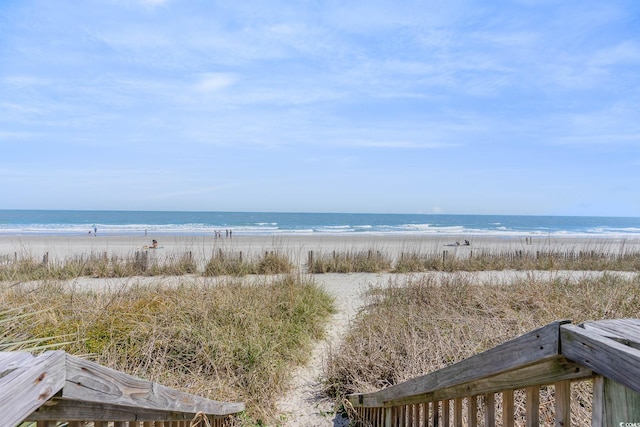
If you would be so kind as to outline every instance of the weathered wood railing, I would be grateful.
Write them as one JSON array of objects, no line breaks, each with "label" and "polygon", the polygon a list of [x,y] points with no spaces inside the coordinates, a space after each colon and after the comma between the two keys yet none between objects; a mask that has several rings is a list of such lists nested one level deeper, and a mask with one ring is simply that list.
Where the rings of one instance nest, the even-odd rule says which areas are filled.
[{"label": "weathered wood railing", "polygon": [[213,427],[221,427],[229,424],[232,415],[244,410],[244,403],[229,403],[214,401],[166,387],[159,384],[137,378],[67,354],[62,351],[49,351],[37,356],[24,352],[0,352],[0,426],[16,426],[26,421],[36,421],[38,427],[50,427],[62,422],[71,427],[90,425],[97,427],[148,427],[187,427],[194,418],[206,417]]},{"label": "weathered wood railing", "polygon": [[[503,426],[514,426],[514,390],[525,390],[526,426],[539,426],[539,393],[542,386],[554,386],[555,410],[555,426],[571,426],[571,381],[593,379],[592,426],[640,426],[640,320],[633,319],[606,320],[574,325],[567,321],[555,322],[455,364],[429,374],[371,393],[349,395],[348,399],[354,408],[361,425],[377,427],[478,426],[493,427],[500,418]],[[496,393],[500,394],[501,417],[496,416]]]}]

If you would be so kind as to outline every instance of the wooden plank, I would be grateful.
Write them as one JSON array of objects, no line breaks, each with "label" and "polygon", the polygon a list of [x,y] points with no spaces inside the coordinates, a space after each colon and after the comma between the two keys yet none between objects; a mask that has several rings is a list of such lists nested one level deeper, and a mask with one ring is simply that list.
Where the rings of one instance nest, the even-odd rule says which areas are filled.
[{"label": "wooden plank", "polygon": [[60,351],[49,351],[35,357],[28,353],[18,352],[10,355],[4,354],[2,358],[3,363],[0,369],[0,425],[12,426],[17,425],[61,390],[64,384],[65,374],[65,353]]},{"label": "wooden plank", "polygon": [[640,391],[640,354],[639,350],[593,332],[574,325],[563,325],[561,329],[562,349],[563,355],[572,361],[590,368],[595,372],[620,383],[639,393]]},{"label": "wooden plank", "polygon": [[506,390],[502,392],[503,418],[503,427],[514,427],[514,390]]},{"label": "wooden plank", "polygon": [[[449,400],[446,400],[442,401],[442,425],[448,427],[449,427],[450,423],[450,402]],[[437,427],[438,425],[437,421],[435,422],[434,423],[434,427]],[[436,419],[437,420],[437,416]]]},{"label": "wooden plank", "polygon": [[[567,321],[558,321],[525,334],[491,349],[434,372],[381,390],[373,393],[364,394],[362,400],[367,402],[366,406],[383,406],[387,402],[401,401],[408,397],[431,393],[438,390],[475,381],[553,358],[559,356],[559,327]],[[360,395],[353,395],[347,396],[353,405],[358,405]]]},{"label": "wooden plank", "polygon": [[192,412],[177,412],[106,404],[91,402],[85,402],[77,400],[69,400],[57,398],[53,398],[48,403],[29,415],[26,420],[33,421],[53,419],[72,421],[94,420],[99,421],[119,421],[126,422],[132,420],[146,421],[187,420],[191,420],[197,414]]},{"label": "wooden plank", "polygon": [[[619,383],[607,378],[602,378],[599,385],[597,391],[600,395],[598,404],[595,403],[596,398],[594,394],[594,420],[596,416],[595,412],[598,411],[598,421],[601,424],[591,424],[593,425],[612,426],[631,425],[635,425],[635,420],[640,420],[640,394]],[[595,383],[594,385],[594,393],[596,393]]]},{"label": "wooden plank", "polygon": [[601,376],[596,376],[593,381],[593,390],[592,413],[592,427],[605,427],[604,420],[604,378]]},{"label": "wooden plank", "polygon": [[467,402],[468,403],[467,408],[468,423],[467,423],[469,427],[477,427],[477,397],[476,395],[468,397]]},{"label": "wooden plank", "polygon": [[453,416],[454,420],[453,421],[454,427],[463,427],[462,420],[462,398],[458,398],[454,399],[454,412]]},{"label": "wooden plank", "polygon": [[609,319],[584,323],[579,326],[588,331],[610,338],[617,340],[640,350],[640,319]]},{"label": "wooden plank", "polygon": [[495,427],[495,393],[489,393],[484,395],[485,409],[484,417],[484,421],[485,427]]},{"label": "wooden plank", "polygon": [[[485,394],[495,392],[500,392],[506,389],[517,389],[535,385],[545,385],[564,380],[589,378],[593,375],[592,371],[577,364],[561,358],[546,361],[516,370],[504,372],[497,375],[472,382],[438,390],[430,393],[411,396],[401,400],[386,402],[388,404],[406,404],[427,401],[450,399],[468,396],[472,394]],[[353,406],[380,406],[376,400],[364,395],[362,402]]]},{"label": "wooden plank", "polygon": [[554,386],[555,390],[555,427],[570,427],[571,403],[571,395],[570,382],[568,381],[556,382]]},{"label": "wooden plank", "polygon": [[238,413],[245,409],[244,403],[234,403],[214,401],[166,387],[159,384],[137,378],[109,368],[81,359],[67,355],[66,383],[63,390],[62,397],[67,399],[156,410],[195,413],[201,411],[209,415],[226,415]]},{"label": "wooden plank", "polygon": [[539,427],[539,386],[526,387],[526,423],[527,427]]}]

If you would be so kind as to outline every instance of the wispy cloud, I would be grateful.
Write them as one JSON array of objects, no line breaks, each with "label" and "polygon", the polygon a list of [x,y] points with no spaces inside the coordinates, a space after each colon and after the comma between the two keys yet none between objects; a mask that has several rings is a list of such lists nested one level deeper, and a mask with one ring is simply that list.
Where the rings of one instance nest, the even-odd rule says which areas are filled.
[{"label": "wispy cloud", "polygon": [[237,80],[237,76],[230,73],[218,73],[212,72],[210,73],[203,73],[198,76],[194,85],[194,90],[201,93],[207,93],[214,92],[231,87]]}]

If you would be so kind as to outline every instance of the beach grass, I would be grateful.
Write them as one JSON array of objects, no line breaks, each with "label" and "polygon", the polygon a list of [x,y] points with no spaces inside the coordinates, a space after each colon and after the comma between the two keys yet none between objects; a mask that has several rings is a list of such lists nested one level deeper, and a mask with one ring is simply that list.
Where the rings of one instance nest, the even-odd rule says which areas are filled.
[{"label": "beach grass", "polygon": [[203,274],[206,276],[221,276],[225,275],[236,276],[245,276],[251,274],[286,274],[293,272],[293,265],[288,257],[276,251],[265,251],[263,255],[257,258],[249,259],[243,256],[242,252],[232,253],[227,253],[220,251],[213,255],[206,265]]},{"label": "beach grass", "polygon": [[21,315],[23,311],[38,311],[38,315],[28,322],[12,323],[12,335],[21,339],[43,339],[43,345],[53,345],[66,342],[61,348],[72,354],[87,358],[109,367],[191,393],[221,401],[245,401],[247,408],[245,423],[256,425],[271,422],[277,418],[276,399],[286,391],[292,369],[306,361],[309,356],[313,341],[323,337],[325,321],[334,310],[332,298],[324,292],[308,277],[291,274],[269,280],[247,282],[235,278],[209,284],[182,283],[178,285],[128,286],[107,292],[73,290],[60,281],[46,281],[36,287],[6,287],[1,291],[0,312],[13,309],[13,315]]},{"label": "beach grass", "polygon": [[374,273],[391,270],[392,261],[390,256],[378,250],[370,249],[369,250],[336,251],[329,253],[318,253],[313,259],[308,267],[310,273],[346,273],[363,272]]},{"label": "beach grass", "polygon": [[[532,273],[526,278],[508,282],[500,279],[490,279],[480,284],[467,274],[437,275],[391,279],[386,287],[370,289],[366,296],[365,309],[355,321],[341,345],[331,350],[325,372],[327,391],[339,401],[347,394],[374,391],[436,370],[452,364],[556,320],[569,319],[576,323],[598,319],[638,317],[640,313],[640,276],[630,279],[608,273],[596,278],[573,278],[539,279]],[[590,382],[583,382],[573,388],[573,402],[580,402],[572,407],[574,420],[589,420],[591,404]],[[550,417],[553,395],[552,388],[541,392],[542,419]],[[523,417],[523,408],[521,404],[518,417]]]},{"label": "beach grass", "polygon": [[[640,251],[622,247],[615,247],[600,243],[580,248],[555,249],[542,247],[530,247],[486,249],[463,246],[430,251],[410,250],[397,253],[378,248],[324,251],[310,251],[306,268],[309,273],[350,273],[359,272],[378,273],[383,272],[404,273],[438,271],[487,271],[520,270],[640,271]],[[41,259],[28,255],[1,255],[0,260],[0,281],[67,280],[79,277],[114,278],[119,277],[199,274],[205,276],[242,276],[254,274],[286,274],[296,269],[298,264],[291,254],[278,250],[267,250],[256,255],[235,251],[219,249],[201,263],[202,254],[196,255],[190,250],[158,254],[153,251],[140,251],[129,254],[90,253],[70,256],[60,261],[49,259],[47,252]]]}]

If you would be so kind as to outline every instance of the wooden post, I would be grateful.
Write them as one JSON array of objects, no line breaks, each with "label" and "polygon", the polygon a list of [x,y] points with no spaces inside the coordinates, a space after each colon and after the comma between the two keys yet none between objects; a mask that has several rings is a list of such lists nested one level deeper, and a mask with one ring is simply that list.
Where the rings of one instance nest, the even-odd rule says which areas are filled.
[{"label": "wooden post", "polygon": [[42,264],[45,266],[47,266],[49,262],[49,254],[50,253],[46,252],[43,257]]},{"label": "wooden post", "polygon": [[313,268],[314,253],[312,250],[308,252],[308,267],[311,272]]},{"label": "wooden post", "polygon": [[618,426],[627,423],[631,424],[636,423],[640,420],[640,394],[630,389],[624,385],[602,376],[594,377],[593,396],[593,410],[592,427],[611,426]]},{"label": "wooden post", "polygon": [[384,427],[392,427],[392,416],[393,408],[391,407],[385,407],[384,410]]},{"label": "wooden post", "polygon": [[571,395],[570,390],[570,381],[564,381],[555,383],[555,427],[570,427],[570,399]]}]

